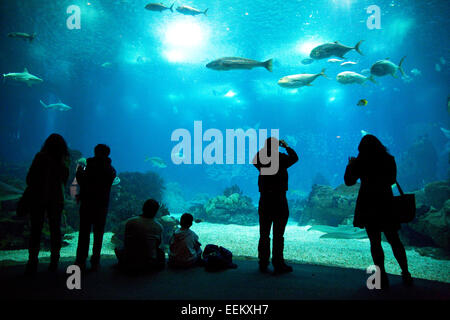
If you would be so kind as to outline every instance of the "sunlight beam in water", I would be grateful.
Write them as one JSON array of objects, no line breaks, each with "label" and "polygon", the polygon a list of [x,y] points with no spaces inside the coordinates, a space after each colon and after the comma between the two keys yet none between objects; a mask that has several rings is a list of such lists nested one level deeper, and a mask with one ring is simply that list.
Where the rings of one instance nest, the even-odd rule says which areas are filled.
[{"label": "sunlight beam in water", "polygon": [[161,35],[164,45],[162,52],[163,56],[170,62],[186,62],[195,58],[201,54],[201,49],[205,47],[208,39],[208,28],[190,17],[185,17],[185,18],[177,20],[169,24],[161,30]]}]

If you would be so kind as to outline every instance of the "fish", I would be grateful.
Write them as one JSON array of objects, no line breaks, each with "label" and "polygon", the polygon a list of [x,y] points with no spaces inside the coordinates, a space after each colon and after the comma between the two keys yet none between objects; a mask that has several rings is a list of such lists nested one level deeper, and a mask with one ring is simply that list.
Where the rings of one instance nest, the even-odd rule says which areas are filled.
[{"label": "fish", "polygon": [[340,62],[344,61],[344,60],[333,58],[328,60],[327,61],[327,62],[334,63]]},{"label": "fish", "polygon": [[387,75],[391,75],[395,78],[399,78],[395,75],[398,69],[402,75],[402,76],[406,76],[402,68],[402,64],[406,56],[404,56],[400,61],[399,65],[398,66],[389,60],[389,58],[383,59],[385,60],[380,60],[373,64],[370,70],[371,74],[375,76],[379,76],[379,77]]},{"label": "fish", "polygon": [[312,86],[311,84],[317,77],[322,76],[326,78],[328,78],[325,74],[325,69],[321,69],[323,70],[320,73],[316,74],[299,74],[291,75],[283,77],[278,81],[278,85],[285,88],[297,88],[305,86]]},{"label": "fish", "polygon": [[205,11],[201,11],[195,8],[189,6],[184,5],[177,7],[175,10],[182,14],[187,15],[195,16],[201,14],[207,15],[208,7]]},{"label": "fish", "polygon": [[220,71],[225,71],[239,69],[252,69],[256,67],[265,67],[268,71],[272,72],[272,59],[262,62],[245,58],[237,57],[224,57],[219,59],[218,59],[211,62],[206,65],[207,68]]},{"label": "fish", "polygon": [[162,3],[150,3],[145,6],[145,10],[146,9],[150,11],[157,11],[161,13],[162,11],[169,10],[172,12],[173,12],[173,7],[175,3],[175,2],[169,7],[164,6]]},{"label": "fish", "polygon": [[369,102],[365,99],[362,99],[358,101],[357,106],[366,106],[368,103]]},{"label": "fish", "polygon": [[112,67],[112,63],[110,62],[106,62],[102,64],[101,67],[105,68],[109,68]]},{"label": "fish", "polygon": [[194,220],[195,223],[199,223],[203,222],[203,220],[199,218],[198,218]]},{"label": "fish", "polygon": [[344,62],[340,64],[340,66],[353,65],[357,64],[357,62],[349,61],[345,62]]},{"label": "fish", "polygon": [[32,42],[36,35],[36,33],[31,34],[31,35],[27,33],[17,32],[11,32],[10,34],[9,32],[7,36],[11,38],[19,38],[25,40],[29,40],[30,44]]},{"label": "fish", "polygon": [[349,47],[339,43],[338,41],[331,43],[326,43],[318,46],[312,49],[310,53],[310,57],[317,60],[322,59],[328,58],[334,56],[341,58],[343,58],[346,53],[354,49],[360,54],[363,55],[363,54],[360,50],[360,45],[365,40],[361,40],[353,47]]},{"label": "fish", "polygon": [[340,73],[339,73],[336,78],[337,81],[342,84],[363,84],[368,80],[369,80],[374,83],[376,83],[372,75],[369,77],[350,71],[345,71]]},{"label": "fish", "polygon": [[8,79],[18,82],[26,83],[28,87],[30,87],[34,84],[42,83],[44,81],[43,80],[33,75],[28,72],[27,68],[24,68],[24,71],[21,73],[13,73],[3,74],[3,82],[4,82]]},{"label": "fish", "polygon": [[301,63],[305,65],[312,64],[310,63],[314,62],[314,59],[308,58],[306,58],[302,60]]},{"label": "fish", "polygon": [[436,63],[435,65],[435,69],[438,73],[439,71],[440,73],[441,69],[440,65]]},{"label": "fish", "polygon": [[159,168],[166,168],[167,166],[163,159],[162,159],[158,157],[148,157],[144,160],[147,162],[151,162],[152,165]]},{"label": "fish", "polygon": [[415,68],[411,70],[411,74],[415,75],[413,76],[417,76],[421,75],[421,71],[416,68]]},{"label": "fish", "polygon": [[450,130],[446,129],[441,127],[440,130],[443,132],[447,139],[450,139]]},{"label": "fish", "polygon": [[444,65],[446,64],[446,60],[442,57],[440,57],[440,62],[443,66]]},{"label": "fish", "polygon": [[61,111],[67,111],[72,109],[71,107],[65,104],[60,101],[58,103],[46,105],[41,99],[40,101],[41,105],[46,109],[51,109]]},{"label": "fish", "polygon": [[114,180],[113,181],[112,186],[118,185],[121,181],[119,177],[116,176]]},{"label": "fish", "polygon": [[362,71],[361,69],[361,74],[370,74],[370,69],[363,69]]}]

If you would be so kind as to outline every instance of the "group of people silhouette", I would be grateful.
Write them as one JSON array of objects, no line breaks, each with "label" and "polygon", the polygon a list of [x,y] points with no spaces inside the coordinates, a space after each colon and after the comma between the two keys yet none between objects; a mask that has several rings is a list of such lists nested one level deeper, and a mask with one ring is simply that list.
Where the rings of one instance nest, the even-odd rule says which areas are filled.
[{"label": "group of people silhouette", "polygon": [[[399,237],[400,223],[395,220],[391,204],[393,197],[392,185],[396,182],[396,163],[394,157],[388,153],[387,149],[374,135],[366,134],[358,146],[359,156],[349,158],[344,177],[345,184],[349,186],[354,185],[359,179],[361,183],[356,205],[353,223],[355,227],[365,228],[369,238],[372,257],[381,274],[381,288],[389,288],[389,281],[384,265],[384,253],[381,243],[383,232],[391,246],[395,257],[400,266],[404,284],[411,285],[412,279],[408,266],[405,249]],[[29,245],[29,258],[26,267],[26,274],[34,274],[37,270],[41,236],[45,215],[47,214],[51,238],[51,253],[49,271],[56,271],[59,263],[61,244],[61,220],[64,203],[64,187],[68,181],[70,160],[67,144],[60,134],[51,134],[35,157],[29,170],[26,181],[29,189],[31,206],[31,229]],[[286,194],[288,187],[288,169],[298,161],[297,153],[284,141],[270,136],[266,141],[265,146],[256,154],[254,165],[259,171],[258,184],[260,195],[258,211],[259,217],[260,234],[258,246],[259,270],[264,273],[269,272],[270,258],[270,232],[273,225],[272,259],[273,271],[277,274],[292,272],[293,268],[286,263],[284,257],[284,234],[289,215],[289,210]],[[80,227],[75,264],[84,270],[88,256],[91,228],[94,235],[93,249],[90,261],[92,270],[98,270],[109,203],[110,190],[117,173],[111,164],[110,149],[107,145],[99,144],[94,148],[94,157],[87,159],[86,165],[79,165],[76,170],[76,178],[80,188],[77,199],[80,204]],[[165,266],[165,252],[160,248],[162,236],[162,227],[155,218],[160,204],[152,198],[144,203],[141,215],[130,219],[126,222],[124,247],[115,249],[120,268],[128,270],[162,270]],[[190,213],[184,213],[180,220],[180,228],[176,230],[170,240],[169,257],[168,265],[176,267],[189,267],[202,264],[202,251],[198,236],[190,228],[194,219]],[[264,160],[273,153],[272,146],[281,147],[286,153],[280,152],[278,156],[278,171],[273,174],[262,174],[262,170],[271,164]]]}]

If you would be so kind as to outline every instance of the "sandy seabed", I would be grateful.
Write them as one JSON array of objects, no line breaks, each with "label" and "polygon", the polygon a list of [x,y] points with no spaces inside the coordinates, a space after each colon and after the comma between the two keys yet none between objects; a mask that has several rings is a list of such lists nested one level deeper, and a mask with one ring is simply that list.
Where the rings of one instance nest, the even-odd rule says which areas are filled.
[{"label": "sandy seabed", "polygon": [[[364,270],[373,263],[370,253],[369,239],[319,239],[325,233],[318,231],[306,231],[310,226],[298,226],[294,224],[287,224],[285,235],[285,259],[302,263],[352,268]],[[226,225],[203,222],[192,226],[192,230],[198,234],[203,247],[207,244],[216,244],[224,247],[232,251],[234,256],[257,257],[257,248],[259,236],[259,226]],[[407,254],[410,270],[413,277],[450,283],[450,260],[438,260],[428,257],[422,256],[414,250],[407,250]],[[400,275],[401,271],[393,255],[389,243],[383,242],[383,246],[385,254],[385,265],[388,273]],[[10,260],[21,262],[26,261],[28,254],[27,250],[13,250],[9,251],[0,251],[0,261]],[[72,239],[68,240],[69,245],[61,249],[61,257],[75,257],[78,233],[72,233]],[[107,255],[114,255],[114,246],[111,242],[112,233],[105,233],[102,254]],[[51,253],[42,251],[39,257],[48,257]]]}]

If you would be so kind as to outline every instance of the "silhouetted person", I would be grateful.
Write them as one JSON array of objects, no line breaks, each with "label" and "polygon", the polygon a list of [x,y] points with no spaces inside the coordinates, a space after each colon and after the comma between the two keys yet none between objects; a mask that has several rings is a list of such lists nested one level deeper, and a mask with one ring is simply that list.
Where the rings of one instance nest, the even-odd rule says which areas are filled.
[{"label": "silhouetted person", "polygon": [[195,265],[202,265],[203,261],[201,257],[202,253],[201,246],[198,235],[190,229],[193,222],[193,216],[188,213],[184,213],[180,219],[180,228],[175,231],[170,240],[169,261],[169,265],[172,267],[188,268]]},{"label": "silhouetted person", "polygon": [[[298,157],[295,151],[288,146],[286,142],[272,137],[267,139],[264,147],[256,155],[253,163],[260,173],[258,178],[258,182],[260,197],[258,212],[259,212],[260,236],[258,247],[259,268],[263,272],[267,272],[270,256],[270,231],[273,223],[273,237],[272,260],[275,273],[279,273],[292,272],[292,267],[287,265],[284,260],[283,252],[284,248],[284,234],[289,215],[289,210],[286,195],[288,188],[288,174],[287,169],[298,161]],[[279,146],[286,149],[287,154],[277,152]],[[275,169],[266,172],[263,170],[270,168]]]},{"label": "silhouetted person", "polygon": [[143,204],[142,215],[132,218],[128,220],[125,227],[124,248],[116,248],[115,252],[118,259],[120,268],[127,271],[150,271],[163,269],[165,264],[165,256],[164,252],[160,247],[162,239],[162,233],[163,229],[160,223],[154,219],[159,209],[159,205],[157,201],[150,199]]},{"label": "silhouetted person", "polygon": [[94,236],[93,252],[91,258],[91,269],[96,270],[99,265],[106,218],[108,210],[111,186],[116,176],[116,172],[111,163],[111,159],[109,158],[110,148],[104,144],[100,144],[95,147],[94,151],[95,157],[87,159],[86,166],[79,166],[77,170],[76,178],[80,188],[79,200],[80,202],[80,224],[78,244],[76,259],[76,263],[84,270],[89,251],[90,233],[92,227]]},{"label": "silhouetted person", "polygon": [[29,244],[29,259],[26,268],[26,273],[31,274],[37,271],[38,261],[38,257],[40,249],[40,241],[45,215],[47,212],[51,241],[51,261],[49,267],[49,271],[56,271],[59,261],[62,238],[60,229],[62,212],[64,205],[64,187],[67,182],[69,175],[69,163],[70,159],[67,145],[63,137],[58,134],[51,134],[46,140],[39,153],[36,154],[27,175],[26,181],[30,191],[31,213],[31,228]]},{"label": "silhouetted person", "polygon": [[381,276],[381,284],[382,288],[389,288],[389,283],[384,264],[384,254],[381,243],[381,232],[383,232],[391,246],[395,257],[401,267],[403,280],[405,284],[411,284],[412,280],[408,267],[406,253],[398,234],[400,228],[400,224],[394,220],[391,205],[393,197],[392,186],[396,181],[396,175],[397,171],[396,164],[394,157],[389,154],[385,146],[374,135],[365,135],[362,139],[358,147],[359,153],[357,158],[351,157],[347,166],[344,178],[346,186],[354,185],[360,178],[361,184],[356,204],[353,226],[361,228],[365,228],[370,241],[371,252],[374,264],[380,268]]}]

